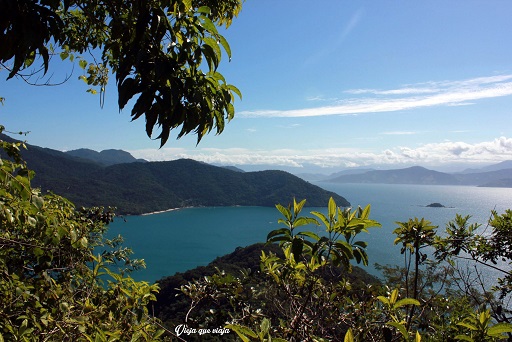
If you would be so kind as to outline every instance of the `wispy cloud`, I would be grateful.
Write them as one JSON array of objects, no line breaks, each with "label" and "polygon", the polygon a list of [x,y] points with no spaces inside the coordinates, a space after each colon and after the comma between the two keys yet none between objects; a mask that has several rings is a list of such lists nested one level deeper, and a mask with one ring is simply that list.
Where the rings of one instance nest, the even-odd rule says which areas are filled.
[{"label": "wispy cloud", "polygon": [[350,34],[358,24],[362,18],[364,11],[360,9],[354,13],[351,17],[347,24],[344,27],[338,39],[338,44],[342,44],[341,43],[346,37],[350,35]]},{"label": "wispy cloud", "polygon": [[352,14],[347,22],[340,22],[340,25],[337,30],[335,29],[330,32],[331,34],[330,38],[331,44],[324,44],[322,49],[313,50],[313,54],[306,59],[302,67],[309,67],[315,64],[336,52],[340,48],[347,37],[351,35],[354,30],[362,19],[364,15],[364,9],[359,9]]},{"label": "wispy cloud", "polygon": [[383,132],[380,134],[387,135],[413,135],[417,134],[417,132],[409,131],[392,131],[388,132]]},{"label": "wispy cloud", "polygon": [[425,88],[404,87],[406,88],[393,89],[389,90],[367,89],[352,89],[344,91],[344,93],[356,95],[366,94],[381,95],[400,95],[421,94],[436,93],[440,90],[435,88],[431,88],[423,87]]},{"label": "wispy cloud", "polygon": [[507,96],[512,95],[512,75],[499,75],[495,76],[483,77],[458,81],[431,82],[414,85],[408,85],[395,89],[356,89],[344,91],[353,95],[366,95],[362,97],[354,97],[340,100],[329,106],[323,106],[300,109],[286,110],[266,110],[244,111],[238,113],[238,117],[306,117],[371,113],[390,112],[437,106],[471,105],[475,101],[483,99]]},{"label": "wispy cloud", "polygon": [[200,148],[188,150],[167,148],[163,148],[157,151],[153,150],[138,150],[130,151],[136,158],[143,158],[151,161],[162,160],[173,160],[181,158],[189,158],[213,164],[234,165],[273,165],[277,168],[282,166],[291,167],[302,167],[306,165],[313,165],[326,168],[342,168],[359,166],[386,165],[397,167],[401,165],[441,165],[451,163],[492,163],[512,159],[512,138],[501,137],[494,140],[471,144],[464,142],[446,142],[426,144],[418,147],[400,146],[380,151],[371,151],[349,148],[313,149],[306,150],[284,149],[264,150],[241,148],[230,148],[226,149],[214,148]]}]

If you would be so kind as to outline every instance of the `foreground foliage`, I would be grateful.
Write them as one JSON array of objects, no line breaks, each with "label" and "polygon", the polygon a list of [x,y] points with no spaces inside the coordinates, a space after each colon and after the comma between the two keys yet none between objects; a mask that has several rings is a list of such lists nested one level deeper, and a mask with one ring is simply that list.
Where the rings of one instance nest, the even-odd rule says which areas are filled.
[{"label": "foreground foliage", "polygon": [[[122,247],[120,237],[110,240],[104,238],[107,224],[112,220],[112,214],[100,208],[78,210],[65,198],[30,187],[33,174],[21,159],[19,152],[24,144],[1,141],[1,146],[10,157],[0,159],[0,321],[0,341],[157,341],[173,335],[187,331],[219,331],[224,334],[186,336],[186,340],[301,341],[512,341],[512,315],[508,301],[510,297],[510,233],[512,229],[512,212],[493,213],[484,231],[477,224],[469,224],[469,217],[457,216],[440,235],[428,220],[416,218],[397,223],[395,244],[401,244],[405,262],[403,267],[382,265],[383,283],[363,281],[361,276],[353,277],[354,263],[368,265],[367,244],[360,236],[381,225],[370,218],[370,206],[353,210],[339,207],[331,197],[325,211],[313,211],[309,217],[302,214],[306,201],[295,201],[287,207],[277,204],[281,227],[267,234],[268,247],[259,253],[259,261],[246,263],[231,269],[223,262],[205,277],[189,278],[179,284],[173,283],[185,297],[171,303],[182,315],[166,320],[167,328],[148,314],[148,307],[158,291],[158,286],[132,280],[130,273],[144,264],[129,258],[131,251]],[[491,287],[484,283],[481,272],[486,266],[504,275]],[[472,274],[463,268],[472,266],[467,261],[476,262],[479,266]],[[160,313],[170,312],[164,301],[157,307]],[[176,295],[164,287],[164,295]]]},{"label": "foreground foliage", "polygon": [[[347,276],[352,269],[352,261],[367,265],[366,244],[357,236],[380,224],[369,218],[370,207],[351,210],[338,207],[331,198],[326,213],[312,212],[313,217],[301,216],[304,201],[286,207],[276,205],[283,216],[279,221],[284,227],[268,233],[268,243],[280,243],[281,253],[261,252],[260,272],[231,274],[220,271],[216,274],[192,281],[180,288],[191,302],[184,321],[188,326],[200,328],[225,320],[228,328],[244,341],[451,341],[512,341],[512,327],[507,301],[509,268],[501,267],[505,277],[491,288],[475,281],[453,260],[457,258],[472,259],[482,265],[497,268],[491,261],[499,258],[510,265],[506,239],[502,237],[504,248],[492,248],[498,237],[511,233],[512,226],[510,211],[500,215],[493,212],[486,235],[477,234],[476,225],[470,226],[459,216],[447,225],[447,231],[440,235],[428,220],[416,218],[397,223],[395,244],[401,244],[405,262],[404,267],[379,265],[384,277],[383,285],[371,284],[354,286]],[[300,228],[322,225],[325,232],[319,233]],[[231,335],[221,340],[234,340]],[[477,280],[482,274],[476,273]]]},{"label": "foreground foliage", "polygon": [[130,103],[132,120],[145,116],[147,134],[151,137],[155,126],[160,130],[158,137],[163,147],[169,137],[170,131],[179,128],[178,138],[191,132],[196,134],[199,142],[204,135],[214,129],[221,134],[226,122],[234,117],[234,95],[242,96],[235,86],[229,84],[217,70],[222,58],[222,48],[230,59],[231,50],[227,41],[217,30],[217,26],[228,26],[241,9],[241,0],[180,0],[166,1],[110,0],[106,1],[86,0],[7,0],[0,2],[0,65],[9,72],[6,78],[19,77],[31,83],[34,78],[40,85],[50,66],[51,59],[56,56],[76,62],[83,72],[80,78],[90,87],[89,92],[96,93],[99,89],[102,104],[109,75],[114,74],[117,87],[119,108],[123,109]]},{"label": "foreground foliage", "polygon": [[53,194],[44,195],[37,189],[33,189],[30,184],[33,174],[20,159],[18,153],[22,145],[2,142],[2,146],[12,159],[0,159],[0,341],[157,341],[163,332],[148,315],[147,305],[155,298],[158,287],[144,282],[136,282],[129,275],[130,271],[143,266],[143,262],[129,259],[131,250],[121,247],[121,237],[110,240],[104,238],[106,226],[112,219],[111,213],[100,208],[77,210],[68,200]]}]

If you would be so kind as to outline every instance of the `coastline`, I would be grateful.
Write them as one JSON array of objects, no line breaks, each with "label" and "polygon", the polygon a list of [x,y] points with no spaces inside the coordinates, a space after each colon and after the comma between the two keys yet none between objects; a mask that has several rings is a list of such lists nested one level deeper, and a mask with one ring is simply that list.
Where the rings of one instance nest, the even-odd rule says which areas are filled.
[{"label": "coastline", "polygon": [[182,208],[170,208],[165,210],[157,211],[145,213],[140,214],[140,216],[145,216],[157,214],[164,213],[181,209],[184,209]]}]

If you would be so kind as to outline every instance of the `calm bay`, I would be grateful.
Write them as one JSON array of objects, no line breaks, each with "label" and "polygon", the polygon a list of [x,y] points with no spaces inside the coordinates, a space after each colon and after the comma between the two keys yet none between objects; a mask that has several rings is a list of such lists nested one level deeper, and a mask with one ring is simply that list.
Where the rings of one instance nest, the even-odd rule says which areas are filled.
[{"label": "calm bay", "polygon": [[[269,231],[279,228],[277,221],[281,216],[275,208],[261,207],[206,207],[183,209],[145,216],[130,216],[116,219],[109,229],[109,236],[120,234],[125,238],[125,245],[133,249],[135,258],[143,258],[146,262],[147,268],[133,274],[135,279],[153,282],[161,278],[202,265],[206,265],[217,257],[231,252],[239,246],[243,247],[258,242],[264,242]],[[472,216],[471,221],[485,225],[493,209],[501,213],[512,207],[512,188],[490,188],[463,186],[442,186],[379,184],[341,184],[318,182],[316,185],[344,196],[354,207],[371,204],[371,218],[381,223],[383,227],[371,229],[369,234],[362,234],[360,239],[369,242],[368,251],[370,263],[401,265],[403,261],[399,247],[392,244],[395,237],[392,232],[396,227],[395,221],[405,221],[415,217],[428,219],[442,231],[446,224],[458,214]],[[325,211],[325,208],[304,208],[303,216],[314,210]],[[445,208],[425,207],[432,202],[440,202]],[[309,230],[320,232],[320,228],[310,225]],[[373,267],[368,267],[367,271],[377,274]]]}]

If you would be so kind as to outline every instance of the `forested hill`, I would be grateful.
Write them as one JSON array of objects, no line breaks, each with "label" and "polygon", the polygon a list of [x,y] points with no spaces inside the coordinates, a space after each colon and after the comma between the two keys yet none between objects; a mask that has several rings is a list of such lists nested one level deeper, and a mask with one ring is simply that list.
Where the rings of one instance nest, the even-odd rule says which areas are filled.
[{"label": "forested hill", "polygon": [[138,159],[134,158],[131,154],[125,151],[112,149],[106,150],[99,152],[92,150],[83,148],[69,151],[64,152],[69,155],[77,157],[94,161],[103,165],[108,166],[116,164],[138,162],[147,162],[143,159]]},{"label": "forested hill", "polygon": [[137,162],[104,166],[100,164],[71,156],[59,151],[28,145],[28,149],[22,153],[30,168],[37,172],[32,184],[43,189],[52,191],[69,199],[79,206],[114,206],[118,208],[118,212],[124,214],[137,214],[190,206],[273,206],[278,203],[286,205],[292,201],[294,197],[298,200],[307,199],[307,206],[326,206],[331,195],[339,206],[350,206],[349,202],[341,196],[311,184],[289,173],[282,171],[239,172],[187,159],[162,162]]}]

